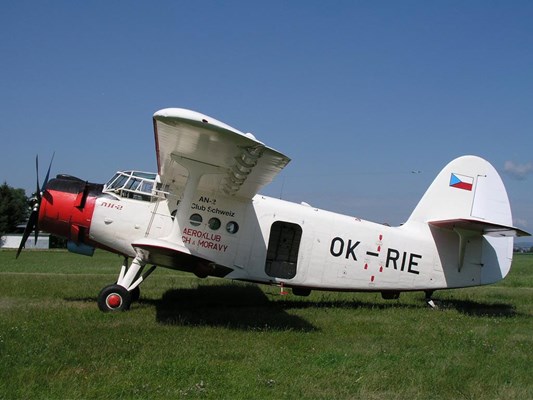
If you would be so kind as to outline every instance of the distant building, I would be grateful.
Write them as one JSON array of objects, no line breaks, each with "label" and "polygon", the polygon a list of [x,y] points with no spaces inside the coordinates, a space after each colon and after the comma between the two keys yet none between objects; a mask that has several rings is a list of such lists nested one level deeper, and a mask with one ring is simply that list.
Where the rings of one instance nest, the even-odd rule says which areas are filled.
[{"label": "distant building", "polygon": [[[26,224],[22,224],[17,226],[15,233],[10,233],[0,237],[0,248],[5,249],[18,249],[19,246],[22,239],[23,234]],[[50,249],[50,234],[41,232],[36,243],[35,244],[34,232],[32,232],[26,243],[24,248],[29,249]]]},{"label": "distant building", "polygon": [[[50,235],[45,233],[40,233],[36,244],[34,239],[31,235],[26,242],[25,247],[27,249],[50,249]],[[17,249],[19,246],[22,238],[22,234],[6,234],[0,238],[0,248],[5,249]]]}]

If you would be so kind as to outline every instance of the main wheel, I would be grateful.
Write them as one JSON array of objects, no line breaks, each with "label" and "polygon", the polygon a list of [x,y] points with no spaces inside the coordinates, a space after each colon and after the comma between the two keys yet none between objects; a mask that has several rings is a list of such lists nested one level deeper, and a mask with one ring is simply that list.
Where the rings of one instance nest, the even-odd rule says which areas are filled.
[{"label": "main wheel", "polygon": [[125,311],[129,309],[132,301],[131,294],[122,286],[114,284],[106,287],[102,289],[98,296],[98,306],[100,310],[104,312],[119,311]]}]

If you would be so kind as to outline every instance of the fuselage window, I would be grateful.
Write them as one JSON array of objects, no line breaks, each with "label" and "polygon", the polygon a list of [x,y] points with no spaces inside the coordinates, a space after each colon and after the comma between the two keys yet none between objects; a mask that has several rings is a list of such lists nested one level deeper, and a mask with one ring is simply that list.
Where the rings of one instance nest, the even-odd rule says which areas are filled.
[{"label": "fuselage window", "polygon": [[193,226],[197,226],[201,225],[201,224],[203,220],[202,216],[198,214],[192,214],[190,218],[190,224]]},{"label": "fuselage window", "polygon": [[214,230],[218,230],[219,229],[221,225],[221,221],[218,218],[214,217],[208,221],[208,225],[210,229]]},{"label": "fuselage window", "polygon": [[238,226],[237,222],[231,221],[227,223],[226,228],[227,232],[231,234],[236,234],[239,229],[239,224]]}]

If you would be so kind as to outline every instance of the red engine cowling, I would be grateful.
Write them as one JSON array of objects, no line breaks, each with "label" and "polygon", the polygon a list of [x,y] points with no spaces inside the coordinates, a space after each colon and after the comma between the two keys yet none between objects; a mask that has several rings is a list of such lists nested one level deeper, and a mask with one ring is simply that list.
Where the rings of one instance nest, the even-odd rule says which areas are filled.
[{"label": "red engine cowling", "polygon": [[81,244],[94,245],[89,238],[90,229],[96,198],[102,194],[103,185],[86,182],[74,177],[63,175],[59,175],[58,177],[49,181],[43,194],[42,200],[39,211],[39,215],[38,228],[58,236],[63,237],[73,242],[78,245]]}]

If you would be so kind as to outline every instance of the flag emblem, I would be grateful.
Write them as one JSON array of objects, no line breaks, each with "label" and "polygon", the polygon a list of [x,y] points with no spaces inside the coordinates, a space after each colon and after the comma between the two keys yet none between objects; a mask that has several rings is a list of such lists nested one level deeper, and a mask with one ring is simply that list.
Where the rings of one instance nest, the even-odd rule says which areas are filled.
[{"label": "flag emblem", "polygon": [[452,187],[461,189],[471,191],[473,187],[474,179],[473,177],[452,173],[451,176],[449,185]]}]

